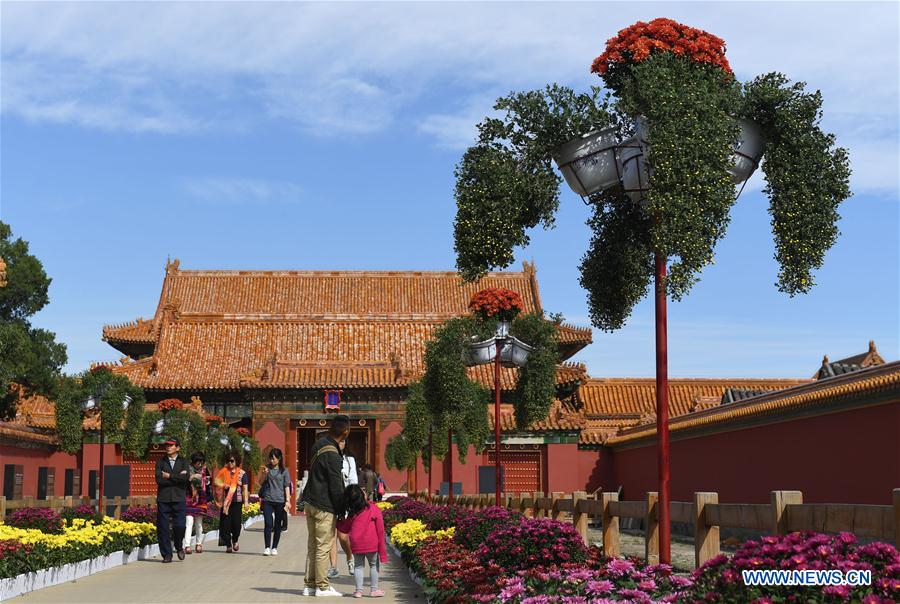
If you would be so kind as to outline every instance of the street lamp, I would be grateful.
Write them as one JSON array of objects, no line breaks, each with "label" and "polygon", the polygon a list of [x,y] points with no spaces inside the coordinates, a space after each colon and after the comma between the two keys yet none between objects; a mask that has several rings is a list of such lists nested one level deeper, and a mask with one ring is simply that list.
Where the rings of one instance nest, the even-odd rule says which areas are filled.
[{"label": "street lamp", "polygon": [[[554,157],[569,187],[589,206],[591,195],[619,186],[634,203],[645,209],[651,171],[645,160],[650,150],[648,121],[641,115],[635,118],[636,135],[616,144],[614,129],[593,132],[560,147]],[[669,462],[667,335],[667,318],[665,284],[667,258],[654,249],[655,265],[654,297],[655,303],[657,461],[658,468],[659,542],[660,562],[670,563]],[[748,120],[737,120],[740,134],[733,147],[733,165],[729,171],[735,184],[743,183],[736,196],[741,194],[744,185],[758,165],[764,150],[765,140],[758,126]]]},{"label": "street lamp", "polygon": [[[104,507],[101,502],[104,496],[104,492],[103,488],[104,484],[104,441],[102,407],[102,400],[108,388],[109,384],[105,383],[98,386],[94,393],[82,402],[82,408],[85,412],[96,411],[98,417],[100,449],[98,479],[98,492],[97,499],[99,512],[105,515]],[[131,396],[126,394],[121,403],[123,409],[127,409],[133,400]]]},{"label": "street lamp", "polygon": [[509,367],[522,367],[526,362],[529,354],[533,348],[509,334],[510,323],[506,321],[499,321],[495,336],[487,340],[470,344],[470,349],[466,364],[470,366],[489,363],[493,360],[494,366],[494,420],[495,472],[495,505],[500,506],[501,491],[500,430],[500,369],[501,365]]}]

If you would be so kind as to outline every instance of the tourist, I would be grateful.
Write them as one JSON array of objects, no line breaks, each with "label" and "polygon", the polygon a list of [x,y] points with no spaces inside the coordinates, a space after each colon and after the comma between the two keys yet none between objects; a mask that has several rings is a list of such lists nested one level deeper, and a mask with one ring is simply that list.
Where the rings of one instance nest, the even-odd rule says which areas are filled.
[{"label": "tourist", "polygon": [[[166,455],[157,460],[155,467],[155,474],[157,486],[157,530],[159,549],[165,563],[172,563],[172,543],[176,546],[179,560],[184,560],[183,540],[186,522],[186,491],[189,481],[190,466],[185,458],[179,455],[180,441],[175,437],[170,437],[165,443]],[[174,535],[170,538],[169,522],[171,522]]]},{"label": "tourist", "polygon": [[375,484],[374,493],[374,499],[376,502],[382,500],[385,493],[386,493],[387,487],[385,482],[379,473],[376,472]]},{"label": "tourist", "polygon": [[363,585],[366,560],[369,564],[370,576],[370,597],[384,597],[384,591],[379,588],[379,576],[380,564],[388,562],[385,540],[385,533],[382,512],[374,502],[368,501],[362,488],[358,485],[351,485],[345,488],[344,499],[344,506],[346,513],[346,518],[338,522],[338,530],[349,535],[349,540],[353,551],[355,586],[354,598],[363,598]]},{"label": "tourist", "polygon": [[242,526],[242,510],[249,502],[248,488],[249,482],[249,476],[240,467],[240,458],[235,453],[231,452],[225,455],[225,465],[218,473],[215,480],[215,484],[218,490],[218,500],[220,508],[220,521],[219,546],[226,546],[226,553],[230,553],[240,551],[238,542]]},{"label": "tourist", "polygon": [[328,576],[329,560],[335,537],[335,518],[343,515],[343,496],[342,457],[340,451],[340,443],[346,439],[350,430],[349,418],[345,415],[337,415],[332,420],[329,432],[313,446],[308,478],[303,494],[306,514],[309,539],[303,596],[326,597],[330,596],[341,597],[341,593],[331,587]]},{"label": "tourist", "polygon": [[[346,556],[349,575],[353,576],[354,571],[352,553],[350,542],[347,534],[337,529],[337,538],[332,548],[330,560],[331,565],[328,571],[329,578],[334,578],[338,576],[339,572],[337,568],[337,545],[339,542]],[[344,487],[358,484],[358,473],[355,458],[346,451],[346,441],[340,442],[340,448],[342,456],[342,474]]]},{"label": "tourist", "polygon": [[273,448],[269,456],[269,463],[261,469],[260,481],[262,485],[260,491],[260,497],[264,519],[264,536],[265,548],[262,555],[278,555],[277,549],[284,526],[284,516],[290,513],[290,500],[291,478],[284,464],[282,451],[277,448]]},{"label": "tourist", "polygon": [[374,501],[375,488],[376,484],[376,475],[373,466],[370,464],[366,464],[362,470],[360,483],[364,490],[368,500]]},{"label": "tourist", "polygon": [[203,518],[208,512],[208,503],[213,501],[211,476],[205,462],[205,455],[201,452],[194,452],[191,457],[192,473],[187,491],[185,541],[184,550],[185,554],[190,554],[194,551],[199,554],[203,552],[202,545],[204,535],[203,528]]}]

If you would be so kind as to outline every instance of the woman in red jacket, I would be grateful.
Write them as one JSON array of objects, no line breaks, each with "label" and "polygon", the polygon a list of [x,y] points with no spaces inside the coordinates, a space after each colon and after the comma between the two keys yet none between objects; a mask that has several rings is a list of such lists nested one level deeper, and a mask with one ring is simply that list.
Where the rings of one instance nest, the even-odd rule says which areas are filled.
[{"label": "woman in red jacket", "polygon": [[359,485],[354,484],[346,487],[344,494],[344,505],[347,517],[337,523],[338,531],[348,534],[354,561],[354,573],[356,589],[352,597],[359,598],[363,597],[363,584],[366,559],[369,563],[370,575],[370,597],[384,597],[384,592],[378,586],[380,564],[387,563],[388,559],[386,549],[384,525],[381,511],[374,502],[367,501],[365,493]]}]

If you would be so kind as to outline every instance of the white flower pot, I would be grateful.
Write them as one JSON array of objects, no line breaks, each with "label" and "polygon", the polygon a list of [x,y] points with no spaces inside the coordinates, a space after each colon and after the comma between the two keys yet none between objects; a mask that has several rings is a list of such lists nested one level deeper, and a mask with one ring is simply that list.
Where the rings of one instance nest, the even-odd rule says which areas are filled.
[{"label": "white flower pot", "polygon": [[765,137],[757,124],[747,119],[739,119],[740,134],[735,144],[733,157],[734,165],[729,171],[732,175],[733,183],[738,184],[748,179],[756,169],[764,152],[765,144]]},{"label": "white flower pot", "polygon": [[211,540],[216,541],[218,540],[219,530],[218,529],[205,532],[203,541],[205,542]]},{"label": "white flower pot", "polygon": [[625,192],[634,203],[639,203],[644,199],[646,192],[649,188],[649,181],[650,173],[645,160],[645,146],[639,137],[635,136],[623,141],[618,147],[618,157],[621,164],[622,174],[622,185]]},{"label": "white flower pot", "polygon": [[577,194],[583,197],[618,184],[619,176],[615,156],[616,134],[615,127],[592,132],[580,138],[570,141],[559,147],[553,155],[554,160],[570,188]]},{"label": "white flower pot", "polygon": [[474,342],[469,345],[468,350],[463,351],[464,362],[467,366],[471,366],[489,363],[494,360],[496,353],[496,342],[494,338],[480,342]]},{"label": "white flower pot", "polygon": [[132,563],[137,561],[138,559],[139,548],[136,547],[127,552],[123,551],[122,564],[127,564]]},{"label": "white flower pot", "polygon": [[507,367],[519,367],[524,366],[530,353],[535,349],[533,347],[522,342],[513,336],[509,336],[501,350],[501,363]]},{"label": "white flower pot", "polygon": [[0,579],[0,601],[5,601],[25,593],[25,587],[27,578],[30,573],[25,573],[13,577]]}]

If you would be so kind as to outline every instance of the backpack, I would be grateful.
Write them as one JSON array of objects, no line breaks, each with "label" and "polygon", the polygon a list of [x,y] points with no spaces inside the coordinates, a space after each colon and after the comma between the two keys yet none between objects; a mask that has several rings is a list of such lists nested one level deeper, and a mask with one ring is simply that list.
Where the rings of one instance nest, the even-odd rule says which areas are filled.
[{"label": "backpack", "polygon": [[383,495],[385,494],[386,486],[384,480],[379,477],[377,480],[376,490],[379,495]]}]

